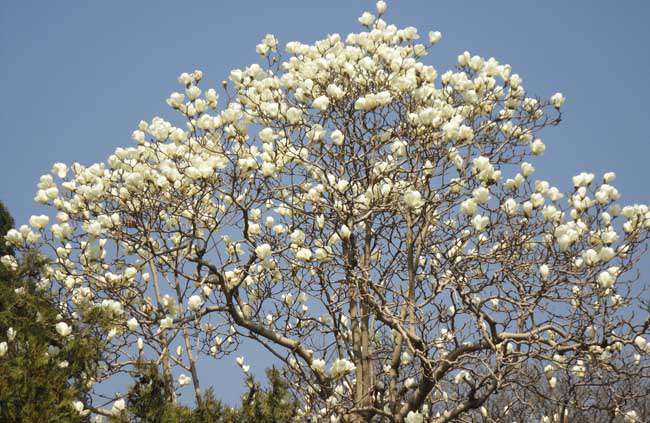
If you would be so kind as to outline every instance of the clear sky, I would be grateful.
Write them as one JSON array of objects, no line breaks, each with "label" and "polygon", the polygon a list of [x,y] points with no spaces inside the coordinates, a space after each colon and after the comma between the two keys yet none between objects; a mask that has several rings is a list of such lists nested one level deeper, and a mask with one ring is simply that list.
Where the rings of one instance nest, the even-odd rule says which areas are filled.
[{"label": "clear sky", "polygon": [[[1,0],[0,7],[0,197],[21,225],[32,214],[45,211],[32,201],[40,174],[47,173],[55,161],[89,164],[104,160],[116,147],[132,145],[130,135],[140,119],[149,120],[154,115],[171,116],[164,99],[179,87],[175,79],[182,71],[204,70],[205,82],[216,86],[231,70],[257,61],[255,46],[266,33],[275,33],[282,45],[291,40],[313,41],[333,32],[343,34],[361,29],[356,20],[363,10],[374,11],[374,1],[344,0],[310,1],[302,0],[176,1],[49,1]],[[650,203],[649,175],[650,70],[650,2],[641,0],[604,1],[600,0],[486,1],[389,0],[387,20],[400,26],[416,26],[423,35],[432,29],[443,32],[443,40],[424,61],[433,64],[441,73],[450,68],[463,50],[508,63],[522,76],[528,93],[544,97],[561,90],[566,98],[563,124],[542,134],[548,153],[534,162],[539,177],[568,190],[571,176],[581,171],[616,171],[623,202]],[[212,375],[218,396],[233,402],[244,387],[233,358],[226,363],[205,365],[204,371]],[[250,352],[253,366],[260,352]]]}]

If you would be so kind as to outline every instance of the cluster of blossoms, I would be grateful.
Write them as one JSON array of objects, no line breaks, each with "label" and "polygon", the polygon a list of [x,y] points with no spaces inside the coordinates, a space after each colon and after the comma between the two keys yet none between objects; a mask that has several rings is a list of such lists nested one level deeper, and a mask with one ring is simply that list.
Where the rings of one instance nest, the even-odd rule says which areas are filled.
[{"label": "cluster of blossoms", "polygon": [[[129,370],[136,358],[159,362],[168,384],[179,389],[189,384],[201,395],[197,360],[203,356],[221,357],[236,350],[243,337],[260,342],[285,364],[285,374],[302,400],[298,420],[346,421],[445,422],[476,413],[488,416],[487,403],[496,390],[517,389],[535,368],[547,378],[550,401],[560,407],[568,402],[569,386],[603,368],[620,369],[632,362],[647,377],[648,323],[627,318],[643,288],[630,275],[649,236],[650,211],[646,205],[621,206],[613,175],[578,174],[566,194],[546,181],[532,179],[536,168],[525,159],[546,153],[538,131],[559,122],[565,97],[558,93],[545,100],[527,96],[521,77],[506,64],[465,53],[459,55],[457,69],[441,73],[420,61],[442,37],[433,31],[423,41],[415,27],[400,29],[382,19],[387,4],[379,1],[376,16],[366,11],[358,20],[367,30],[343,37],[335,33],[313,44],[287,42],[282,60],[277,39],[268,34],[255,49],[266,63],[233,70],[223,85],[228,102],[220,108],[217,89],[201,90],[202,71],[180,74],[181,92],[173,92],[166,101],[186,122],[180,128],[160,117],[141,122],[132,134],[136,146],[117,149],[106,162],[89,166],[57,164],[41,178],[35,200],[56,210],[54,224],[43,214],[7,234],[6,241],[18,249],[39,246],[53,257],[38,286],[59,291],[67,321],[82,327],[101,319],[115,361],[91,377],[95,382]],[[122,413],[126,404],[119,398],[111,410],[93,409],[100,414]],[[64,338],[74,331],[64,320],[55,329]],[[237,362],[247,376],[251,370],[240,357]]]}]

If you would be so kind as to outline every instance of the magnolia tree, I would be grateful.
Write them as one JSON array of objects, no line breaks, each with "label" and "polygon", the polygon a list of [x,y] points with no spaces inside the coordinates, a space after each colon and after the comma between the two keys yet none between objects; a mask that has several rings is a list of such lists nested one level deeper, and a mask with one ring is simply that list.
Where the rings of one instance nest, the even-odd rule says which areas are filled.
[{"label": "magnolia tree", "polygon": [[[641,415],[628,404],[638,393],[618,394],[616,388],[631,376],[647,379],[650,324],[645,285],[635,268],[648,243],[650,212],[646,205],[621,205],[613,174],[579,173],[565,191],[535,177],[531,158],[545,153],[539,130],[560,123],[564,98],[560,92],[544,99],[527,95],[521,78],[508,65],[463,52],[455,69],[442,73],[421,61],[442,36],[435,31],[422,38],[414,27],[399,29],[381,19],[387,6],[380,0],[376,15],[366,12],[359,19],[364,31],[343,37],[335,33],[311,45],[291,41],[280,51],[276,38],[268,34],[257,48],[262,63],[234,70],[218,90],[200,88],[202,72],[183,73],[178,79],[182,88],[166,101],[180,116],[176,124],[158,117],[140,123],[133,134],[136,146],[117,149],[105,162],[88,166],[55,164],[50,175],[41,176],[36,202],[52,206],[57,219],[34,215],[28,225],[9,232],[6,239],[15,249],[39,247],[53,258],[40,287],[56,291],[61,299],[60,337],[83,336],[84,330],[100,331],[109,344],[106,362],[87,382],[101,382],[144,361],[159,364],[171,392],[190,384],[200,404],[202,387],[214,376],[197,372],[197,362],[235,353],[244,337],[260,344],[281,364],[302,406],[297,421],[357,422],[362,421],[402,422],[491,421],[489,401],[493,395],[536,393],[542,406],[530,409],[529,417],[554,422],[590,408],[616,419],[635,421]],[[121,413],[126,405],[121,398],[87,398],[84,407],[102,415]],[[610,395],[609,405],[581,393],[598,384]],[[237,362],[248,376],[250,363],[238,356]]]}]

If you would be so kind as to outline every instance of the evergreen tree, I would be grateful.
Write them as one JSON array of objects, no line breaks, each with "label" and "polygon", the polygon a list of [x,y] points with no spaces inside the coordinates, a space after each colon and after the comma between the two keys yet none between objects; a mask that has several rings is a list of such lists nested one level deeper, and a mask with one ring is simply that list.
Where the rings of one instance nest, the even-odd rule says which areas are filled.
[{"label": "evergreen tree", "polygon": [[208,389],[201,399],[200,405],[193,407],[182,405],[175,405],[171,400],[171,393],[167,391],[163,378],[159,370],[155,365],[149,363],[140,365],[137,369],[136,381],[131,387],[127,396],[128,402],[127,408],[128,412],[119,418],[112,419],[112,423],[135,422],[166,423],[178,422],[199,423],[213,422],[218,423],[277,423],[290,422],[295,415],[297,403],[290,394],[288,383],[277,368],[267,369],[267,387],[262,387],[251,378],[249,382],[250,390],[242,397],[240,405],[232,408],[215,399],[212,388]]},{"label": "evergreen tree", "polygon": [[[87,390],[84,380],[91,374],[100,350],[98,342],[87,338],[76,338],[63,343],[55,328],[59,312],[55,302],[48,292],[38,292],[35,283],[40,277],[43,260],[35,251],[22,256],[18,267],[13,269],[0,263],[0,342],[5,344],[0,363],[0,422],[80,422],[89,420],[86,414],[75,409],[75,401],[78,408]],[[0,203],[0,246],[3,256],[14,253],[4,245],[4,235],[13,226],[13,220],[4,206]]]},{"label": "evergreen tree", "polygon": [[[0,236],[3,237],[14,225],[14,221],[12,217],[7,209],[0,200]],[[13,250],[11,246],[6,245],[3,238],[0,241],[0,256],[2,256],[13,253]]]}]

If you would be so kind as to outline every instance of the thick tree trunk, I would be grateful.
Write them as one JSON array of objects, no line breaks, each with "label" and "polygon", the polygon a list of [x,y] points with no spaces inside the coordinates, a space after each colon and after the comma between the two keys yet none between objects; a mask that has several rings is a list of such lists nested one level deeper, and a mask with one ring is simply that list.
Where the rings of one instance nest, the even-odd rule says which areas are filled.
[{"label": "thick tree trunk", "polygon": [[[352,328],[352,340],[353,362],[356,368],[355,372],[356,380],[354,395],[355,408],[367,410],[372,406],[372,393],[373,381],[372,366],[370,360],[369,318],[367,309],[358,286],[359,283],[364,283],[355,272],[359,264],[356,254],[354,239],[352,238],[346,243],[347,279],[349,286],[349,297],[350,317]],[[367,411],[355,413],[348,421],[358,423],[370,421],[372,417],[371,413]]]},{"label": "thick tree trunk", "polygon": [[[162,346],[162,355],[160,358],[163,370],[163,379],[167,389],[167,391],[171,393],[171,399],[174,405],[177,403],[177,396],[173,384],[173,378],[169,356],[169,341],[163,330],[161,331],[159,337],[160,342]],[[159,308],[162,301],[162,296],[160,292],[157,269],[154,263],[150,260],[149,265],[154,287],[154,291],[156,296],[156,306]]]},{"label": "thick tree trunk", "polygon": [[[183,326],[183,337],[188,361],[193,384],[196,402],[199,407],[202,405],[202,394],[198,374],[196,367],[196,359],[193,354],[189,333],[187,326]],[[176,280],[175,289],[181,311],[183,311],[182,298],[179,282]]]}]

